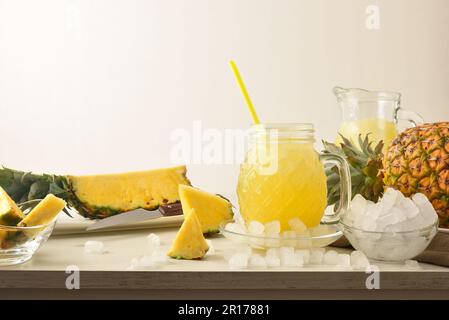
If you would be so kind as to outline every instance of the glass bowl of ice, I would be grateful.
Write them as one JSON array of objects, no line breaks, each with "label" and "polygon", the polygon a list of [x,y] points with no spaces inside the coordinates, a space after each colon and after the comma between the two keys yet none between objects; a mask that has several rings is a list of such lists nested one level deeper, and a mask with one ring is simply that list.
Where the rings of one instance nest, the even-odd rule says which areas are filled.
[{"label": "glass bowl of ice", "polygon": [[345,236],[354,248],[363,252],[370,258],[383,261],[400,262],[414,258],[425,250],[438,231],[438,217],[432,205],[424,195],[419,193],[407,198],[399,191],[389,188],[381,199],[376,203],[366,200],[360,195],[355,196],[351,203],[350,210],[344,214],[339,224]]}]

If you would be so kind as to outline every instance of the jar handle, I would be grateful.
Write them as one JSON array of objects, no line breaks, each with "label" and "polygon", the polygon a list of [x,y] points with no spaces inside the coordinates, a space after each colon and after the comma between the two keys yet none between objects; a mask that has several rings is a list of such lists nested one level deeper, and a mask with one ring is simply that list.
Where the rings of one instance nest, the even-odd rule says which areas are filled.
[{"label": "jar handle", "polygon": [[341,214],[347,211],[350,205],[352,192],[351,187],[351,178],[350,169],[348,164],[346,160],[341,156],[336,154],[330,153],[320,153],[320,159],[323,164],[324,165],[328,163],[334,166],[336,166],[340,177],[340,201],[337,207],[337,211],[331,214],[326,214],[323,216],[322,223],[329,224],[334,224],[339,222]]},{"label": "jar handle", "polygon": [[422,116],[415,112],[410,110],[404,109],[401,107],[396,110],[395,117],[395,121],[397,124],[398,120],[402,120],[411,123],[413,127],[415,127],[419,125],[424,123],[424,120]]}]

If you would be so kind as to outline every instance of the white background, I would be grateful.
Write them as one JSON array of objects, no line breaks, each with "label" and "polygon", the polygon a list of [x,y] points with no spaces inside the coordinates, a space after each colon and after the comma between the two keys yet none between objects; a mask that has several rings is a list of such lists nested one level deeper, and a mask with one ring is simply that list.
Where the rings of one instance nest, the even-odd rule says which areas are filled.
[{"label": "white background", "polygon": [[[402,0],[386,1],[340,0],[40,0],[0,0],[0,163],[15,168],[43,172],[82,174],[128,171],[170,166],[170,135],[175,129],[192,127],[192,121],[201,120],[204,128],[247,128],[250,119],[229,68],[228,59],[235,59],[243,74],[262,121],[311,122],[315,124],[318,138],[334,139],[340,115],[331,90],[336,85],[403,92],[403,106],[421,113],[427,121],[449,120],[449,0]],[[217,192],[227,193],[235,188],[238,165],[207,166],[192,165],[189,172],[193,184]],[[380,30],[369,30],[365,27],[366,7],[374,4],[380,7]]]}]

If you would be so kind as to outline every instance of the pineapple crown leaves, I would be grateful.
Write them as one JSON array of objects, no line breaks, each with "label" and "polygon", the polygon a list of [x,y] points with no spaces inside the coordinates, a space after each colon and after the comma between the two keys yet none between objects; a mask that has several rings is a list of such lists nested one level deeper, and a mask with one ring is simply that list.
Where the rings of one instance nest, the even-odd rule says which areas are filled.
[{"label": "pineapple crown leaves", "polygon": [[[370,200],[377,201],[383,190],[383,183],[382,179],[383,171],[382,160],[383,156],[382,151],[384,145],[381,140],[375,147],[372,146],[373,142],[369,138],[369,133],[363,139],[361,134],[358,138],[358,146],[344,136],[340,135],[343,141],[339,146],[323,140],[324,149],[323,153],[332,153],[340,155],[346,159],[349,165],[351,173],[352,197],[357,194],[361,194],[366,198]],[[338,202],[340,195],[339,177],[337,167],[333,166],[326,169],[328,189],[328,203],[331,204]]]},{"label": "pineapple crown leaves", "polygon": [[[70,189],[66,178],[62,176],[51,175],[47,174],[40,175],[29,172],[24,172],[15,170],[2,166],[0,168],[0,184],[16,203],[22,203],[38,199],[43,199],[48,194],[52,194],[69,202],[70,204]],[[64,208],[64,212],[70,216],[70,214],[66,208]]]}]

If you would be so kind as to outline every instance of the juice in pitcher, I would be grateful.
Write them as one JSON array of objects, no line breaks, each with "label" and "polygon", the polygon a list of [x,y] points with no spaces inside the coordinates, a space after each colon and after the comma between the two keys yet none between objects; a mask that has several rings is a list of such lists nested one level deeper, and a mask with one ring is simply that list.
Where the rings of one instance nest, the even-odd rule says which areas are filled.
[{"label": "juice in pitcher", "polygon": [[[335,87],[333,91],[335,95],[342,114],[342,120],[338,132],[357,145],[360,133],[364,139],[367,134],[370,134],[369,139],[374,142],[373,145],[382,140],[384,143],[384,152],[397,135],[399,121],[414,126],[423,122],[423,117],[412,111],[401,108],[401,94],[396,92],[373,91],[357,88],[349,88]],[[336,143],[343,142],[339,134],[336,138]]]},{"label": "juice in pitcher", "polygon": [[[313,147],[314,137],[313,124],[263,124],[253,126],[249,133],[247,152],[245,160],[241,167],[237,190],[241,215],[246,222],[257,221],[264,223],[277,220],[281,223],[282,230],[289,230],[288,222],[294,218],[300,218],[307,227],[316,227],[322,220],[327,203],[327,195],[326,178],[322,161],[323,156],[319,155]],[[347,165],[344,161],[331,155],[325,155],[324,157],[335,157],[330,159],[344,167],[343,171],[349,175]],[[340,179],[346,184],[343,188],[343,192],[348,192],[349,182],[344,179]]]},{"label": "juice in pitcher", "polygon": [[[364,137],[368,134],[370,134],[370,139],[376,142],[382,140],[387,147],[398,134],[396,124],[392,121],[387,120],[379,118],[369,118],[365,119],[350,121],[343,121],[340,125],[339,133],[353,142],[357,144],[358,142],[359,135],[363,135],[361,136]],[[341,143],[343,141],[340,135],[336,139],[336,143]]]}]

